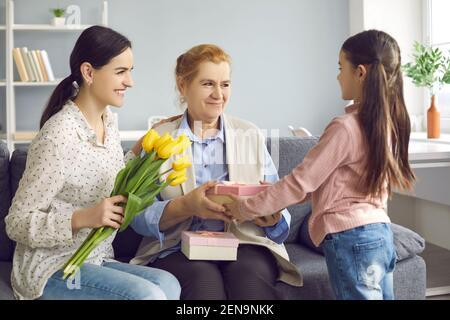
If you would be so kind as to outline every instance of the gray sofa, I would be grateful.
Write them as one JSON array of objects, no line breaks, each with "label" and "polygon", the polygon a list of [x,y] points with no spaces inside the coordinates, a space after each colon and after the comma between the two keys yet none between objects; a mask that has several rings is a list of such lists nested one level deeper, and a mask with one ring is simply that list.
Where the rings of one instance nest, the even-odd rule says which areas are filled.
[{"label": "gray sofa", "polygon": [[[304,286],[299,288],[290,286],[279,282],[278,286],[288,299],[335,299],[329,283],[325,260],[320,250],[312,244],[307,231],[307,222],[311,209],[310,204],[302,204],[289,207],[292,218],[290,235],[286,242],[286,246],[292,261],[301,269],[304,277]],[[5,144],[0,141],[0,299],[14,299],[10,285],[11,263],[15,244],[9,240],[5,232],[4,218],[7,214],[10,204],[24,170],[26,161],[26,149],[15,150],[11,157]],[[426,287],[426,269],[424,261],[418,254],[424,249],[424,240],[418,235],[410,230],[397,225],[393,225],[395,243],[398,260],[394,274],[395,295],[397,299],[424,299]],[[302,138],[290,137],[267,141],[268,148],[274,158],[279,158],[279,173],[281,177],[290,172],[303,158],[309,149],[317,143],[317,138]],[[135,253],[141,237],[129,227],[125,232],[118,234],[113,244],[116,258],[122,261],[128,261]]]}]

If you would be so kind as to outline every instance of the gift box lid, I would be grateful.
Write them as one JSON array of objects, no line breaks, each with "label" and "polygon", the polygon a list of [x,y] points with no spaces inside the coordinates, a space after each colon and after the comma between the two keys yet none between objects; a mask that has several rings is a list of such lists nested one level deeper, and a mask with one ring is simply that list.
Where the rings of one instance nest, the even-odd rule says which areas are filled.
[{"label": "gift box lid", "polygon": [[222,195],[233,194],[237,196],[250,196],[255,195],[263,191],[271,185],[255,184],[249,184],[231,183],[233,184],[225,183],[221,183],[210,189],[205,193],[208,195]]},{"label": "gift box lid", "polygon": [[232,233],[228,232],[223,232],[201,231],[183,231],[181,236],[182,240],[190,245],[208,246],[238,247],[239,241]]}]

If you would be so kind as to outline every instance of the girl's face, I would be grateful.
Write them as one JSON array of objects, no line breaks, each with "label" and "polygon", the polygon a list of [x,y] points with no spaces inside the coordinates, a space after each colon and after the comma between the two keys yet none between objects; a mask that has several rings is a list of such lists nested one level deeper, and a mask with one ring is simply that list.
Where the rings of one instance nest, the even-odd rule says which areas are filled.
[{"label": "girl's face", "polygon": [[131,49],[128,48],[117,56],[112,59],[108,64],[98,69],[93,69],[92,79],[92,83],[90,87],[91,92],[100,103],[104,105],[109,105],[118,107],[122,106],[125,92],[127,88],[133,86],[133,81],[131,75],[131,71],[133,68],[133,55]]},{"label": "girl's face", "polygon": [[364,66],[359,66],[355,68],[351,62],[346,58],[345,52],[341,50],[339,56],[339,69],[340,71],[337,77],[341,88],[342,99],[347,100],[355,100],[356,103],[361,100],[362,86],[366,71]]},{"label": "girl's face", "polygon": [[212,122],[218,119],[223,112],[231,92],[230,69],[230,65],[226,62],[215,63],[207,61],[200,63],[196,77],[187,85],[181,83],[179,87],[181,94],[185,97],[187,102],[189,115],[195,120],[201,121]]}]

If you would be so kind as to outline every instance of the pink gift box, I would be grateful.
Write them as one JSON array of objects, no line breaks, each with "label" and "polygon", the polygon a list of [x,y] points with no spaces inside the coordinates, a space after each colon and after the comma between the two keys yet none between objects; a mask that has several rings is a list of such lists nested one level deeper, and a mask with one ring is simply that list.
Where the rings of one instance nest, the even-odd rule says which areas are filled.
[{"label": "pink gift box", "polygon": [[239,241],[232,233],[228,232],[222,232],[200,231],[182,231],[182,241],[186,243],[191,246],[209,246],[232,247],[238,247]]},{"label": "pink gift box", "polygon": [[253,184],[240,184],[238,183],[228,184],[218,184],[213,188],[209,189],[206,194],[209,195],[225,195],[232,194],[238,196],[252,196],[257,194],[267,189],[271,185]]},{"label": "pink gift box", "polygon": [[239,241],[232,233],[226,232],[221,232],[199,231],[195,232],[189,231],[183,231],[181,238],[181,250],[188,259],[193,260],[214,260],[218,261],[222,260],[233,261],[237,260],[237,250]]}]

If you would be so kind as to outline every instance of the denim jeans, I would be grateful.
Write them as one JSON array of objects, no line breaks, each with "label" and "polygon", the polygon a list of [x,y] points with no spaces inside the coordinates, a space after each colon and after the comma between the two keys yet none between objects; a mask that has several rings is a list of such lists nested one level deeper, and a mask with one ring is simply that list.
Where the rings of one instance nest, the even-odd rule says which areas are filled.
[{"label": "denim jeans", "polygon": [[77,300],[79,299],[88,300],[163,300],[168,299],[172,300],[179,299],[181,289],[178,280],[170,273],[166,271],[149,267],[117,262],[105,262],[101,266],[85,263],[71,280],[62,280],[62,270],[57,271],[48,281],[44,289],[43,295],[39,299]]},{"label": "denim jeans", "polygon": [[325,255],[330,281],[337,299],[344,300],[394,300],[393,283],[393,271],[395,266],[396,258],[395,248],[393,242],[393,235],[389,224],[383,223],[375,223],[358,227],[344,231],[327,235],[321,245]]}]

